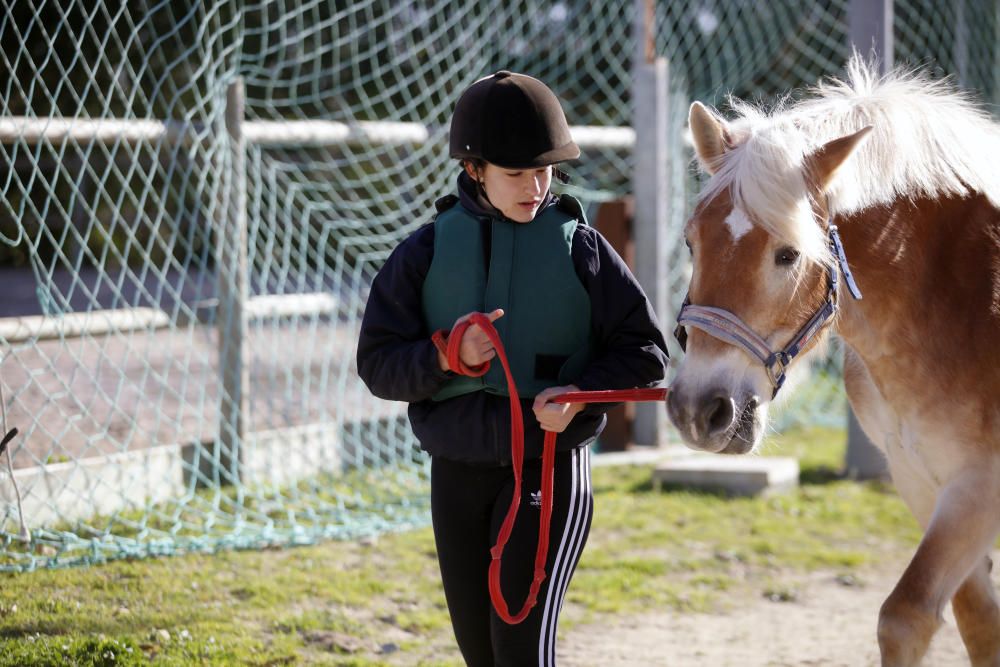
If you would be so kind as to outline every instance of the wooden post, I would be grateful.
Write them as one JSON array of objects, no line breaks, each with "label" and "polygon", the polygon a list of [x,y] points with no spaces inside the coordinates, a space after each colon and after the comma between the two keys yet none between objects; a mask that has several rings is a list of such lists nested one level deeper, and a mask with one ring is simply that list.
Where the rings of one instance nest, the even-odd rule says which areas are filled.
[{"label": "wooden post", "polygon": [[240,449],[245,440],[248,399],[247,326],[246,304],[248,299],[248,249],[245,141],[243,130],[245,99],[242,79],[238,79],[228,87],[225,121],[228,136],[230,165],[228,189],[223,187],[219,203],[217,244],[218,300],[217,322],[221,397],[219,437],[209,467],[203,465],[201,469],[212,475],[209,484],[236,484],[239,480]]},{"label": "wooden post", "polygon": [[[850,0],[849,13],[849,38],[853,46],[864,56],[872,50],[878,59],[882,74],[892,68],[894,59],[893,22],[893,0]],[[887,476],[887,466],[885,458],[864,433],[848,405],[848,440],[845,461],[845,472],[850,478],[869,479]]]},{"label": "wooden post", "polygon": [[[654,9],[652,0],[636,0],[634,32],[636,48],[634,59],[632,97],[633,111],[633,126],[637,139],[634,147],[632,190],[634,197],[635,273],[659,318],[667,318],[669,305],[667,290],[668,247],[666,242],[669,198],[668,145],[668,64],[665,58],[655,56],[655,40]],[[666,411],[661,403],[641,403],[637,405],[632,439],[636,444],[659,445],[667,432]]]}]

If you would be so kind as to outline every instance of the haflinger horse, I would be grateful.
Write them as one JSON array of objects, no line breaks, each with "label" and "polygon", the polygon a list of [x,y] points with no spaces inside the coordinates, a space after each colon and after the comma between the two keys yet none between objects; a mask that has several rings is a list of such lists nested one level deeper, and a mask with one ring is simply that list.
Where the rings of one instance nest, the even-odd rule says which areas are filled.
[{"label": "haflinger horse", "polygon": [[923,73],[898,70],[883,76],[855,55],[844,79],[822,82],[800,101],[782,103],[770,111],[733,99],[735,118],[727,119],[695,101],[688,122],[699,164],[710,177],[684,230],[694,263],[688,297],[679,315],[677,334],[687,352],[672,384],[667,412],[689,447],[712,452],[745,453],[757,447],[767,426],[767,410],[790,372],[834,330],[845,344],[844,379],[850,402],[866,434],[885,453],[895,486],[925,532],[914,557],[879,612],[877,635],[884,667],[919,665],[949,600],[973,666],[1000,667],[1000,610],[990,578],[990,550],[1000,531],[1000,127],[965,95]]}]

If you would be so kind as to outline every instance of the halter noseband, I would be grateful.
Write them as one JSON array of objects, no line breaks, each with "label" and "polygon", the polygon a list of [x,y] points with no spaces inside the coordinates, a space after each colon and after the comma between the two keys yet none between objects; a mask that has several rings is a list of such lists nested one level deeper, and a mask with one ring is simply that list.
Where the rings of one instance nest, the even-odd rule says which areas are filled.
[{"label": "halter noseband", "polygon": [[718,339],[742,349],[761,362],[773,387],[772,400],[786,380],[786,370],[794,359],[834,316],[838,308],[838,273],[842,273],[853,298],[860,301],[862,295],[850,271],[838,230],[831,217],[828,224],[828,239],[837,260],[836,265],[828,266],[828,287],[826,300],[784,348],[773,352],[766,340],[747,325],[736,315],[724,309],[691,304],[689,294],[685,299],[679,314],[674,334],[682,350],[686,350],[687,326],[698,328]]}]

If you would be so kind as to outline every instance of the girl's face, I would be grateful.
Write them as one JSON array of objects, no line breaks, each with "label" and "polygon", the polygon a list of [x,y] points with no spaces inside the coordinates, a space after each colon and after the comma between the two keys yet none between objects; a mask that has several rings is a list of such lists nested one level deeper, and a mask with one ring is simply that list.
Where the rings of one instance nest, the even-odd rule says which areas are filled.
[{"label": "girl's face", "polygon": [[523,223],[531,222],[542,204],[548,192],[552,178],[552,167],[548,166],[537,168],[509,169],[486,163],[483,169],[478,171],[467,162],[466,169],[470,176],[481,183],[491,204],[511,220]]}]

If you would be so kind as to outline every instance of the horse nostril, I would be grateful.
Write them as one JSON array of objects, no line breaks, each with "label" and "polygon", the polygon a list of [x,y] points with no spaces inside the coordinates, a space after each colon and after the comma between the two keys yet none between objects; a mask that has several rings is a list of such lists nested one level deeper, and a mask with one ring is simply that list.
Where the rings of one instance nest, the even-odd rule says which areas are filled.
[{"label": "horse nostril", "polygon": [[727,396],[718,396],[705,402],[700,411],[698,420],[700,429],[706,436],[710,437],[726,430],[731,426],[735,416],[735,406],[733,400]]}]

